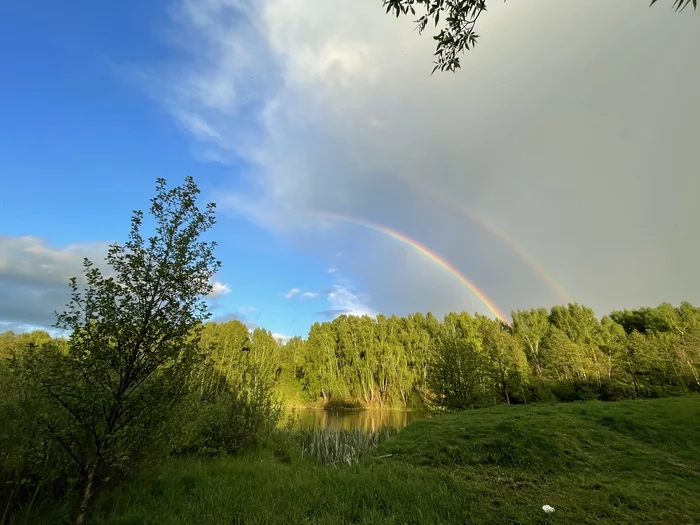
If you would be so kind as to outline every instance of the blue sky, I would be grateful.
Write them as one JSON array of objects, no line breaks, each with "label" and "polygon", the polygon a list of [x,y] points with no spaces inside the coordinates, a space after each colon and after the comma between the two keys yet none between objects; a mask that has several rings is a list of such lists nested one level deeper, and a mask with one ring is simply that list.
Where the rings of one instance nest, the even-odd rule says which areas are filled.
[{"label": "blue sky", "polygon": [[[236,179],[235,166],[197,161],[190,138],[178,128],[171,116],[136,87],[118,66],[172,58],[172,51],[159,41],[156,29],[169,5],[165,2],[126,1],[119,4],[87,1],[62,3],[9,1],[0,8],[0,61],[5,71],[0,108],[3,124],[0,130],[0,172],[4,188],[0,215],[1,233],[10,236],[38,236],[57,248],[72,243],[125,240],[132,209],[147,209],[157,177],[165,177],[171,184],[180,183],[185,175],[192,174],[203,190],[203,198],[217,200],[211,189],[221,178]],[[218,278],[232,290],[212,303],[214,316],[237,316],[281,334],[305,334],[318,312],[329,308],[318,300],[298,300],[303,293],[327,289],[336,284],[327,261],[306,254],[279,237],[242,218],[219,214],[213,235],[219,242],[218,257],[225,262]],[[293,305],[281,295],[295,288],[302,290]]]},{"label": "blue sky", "polygon": [[[693,261],[700,255],[690,239],[700,218],[693,196],[699,192],[693,134],[700,110],[693,88],[700,79],[691,64],[700,40],[694,17],[639,5],[637,0],[580,5],[544,0],[535,6],[496,3],[483,18],[480,43],[457,75],[430,75],[433,40],[416,35],[411,21],[384,16],[377,0],[358,0],[339,8],[327,0],[167,0],[108,2],[7,0],[0,5],[0,67],[3,73],[0,115],[0,329],[47,325],[64,300],[66,278],[79,272],[82,255],[100,259],[105,243],[125,238],[132,209],[146,209],[158,176],[176,184],[192,174],[207,200],[218,202],[218,222],[213,232],[223,265],[217,280],[226,292],[211,301],[214,317],[236,317],[283,335],[305,335],[311,323],[340,314],[489,311],[465,285],[423,254],[376,231],[318,215],[322,211],[389,226],[447,260],[504,311],[564,302],[551,282],[557,281],[570,297],[603,313],[615,308],[700,299]],[[484,224],[494,225],[505,236],[497,237]],[[624,225],[624,235],[611,225]]]}]

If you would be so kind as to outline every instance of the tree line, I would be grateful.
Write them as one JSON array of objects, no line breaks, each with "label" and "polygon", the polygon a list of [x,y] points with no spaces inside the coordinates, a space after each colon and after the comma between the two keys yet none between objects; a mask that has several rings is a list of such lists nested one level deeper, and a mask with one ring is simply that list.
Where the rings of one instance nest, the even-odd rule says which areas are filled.
[{"label": "tree line", "polygon": [[305,340],[297,336],[275,350],[268,332],[266,350],[257,350],[264,331],[250,334],[241,322],[206,323],[202,338],[214,349],[221,367],[234,369],[241,355],[249,355],[264,371],[264,377],[272,385],[284,376],[293,377],[314,403],[371,407],[413,407],[429,404],[458,409],[493,403],[510,403],[597,398],[606,400],[674,395],[700,391],[700,308],[683,301],[677,308],[666,302],[654,308],[615,311],[599,320],[590,308],[574,303],[564,306],[513,311],[511,325],[477,314],[449,313],[440,321],[432,314],[412,314],[405,317],[379,315],[375,318],[343,315],[329,322],[314,323]]},{"label": "tree line", "polygon": [[[465,408],[492,403],[518,403],[595,398],[612,399],[667,396],[700,391],[700,309],[685,301],[677,307],[665,302],[656,307],[615,311],[599,320],[591,309],[579,304],[513,311],[511,325],[477,314],[447,313],[441,321],[432,314],[359,316],[342,315],[331,321],[314,323],[306,338],[296,337],[281,345],[268,330],[258,327],[252,330],[238,320],[203,323],[198,338],[198,350],[206,359],[208,375],[200,378],[204,387],[211,387],[223,378],[234,384],[260,383],[265,389],[274,389],[284,378],[306,393],[308,404],[383,408],[413,408],[425,405],[440,405],[450,408]],[[12,346],[53,344],[67,346],[67,340],[53,339],[44,331],[16,335],[9,332],[0,335],[0,355],[9,355]]]}]

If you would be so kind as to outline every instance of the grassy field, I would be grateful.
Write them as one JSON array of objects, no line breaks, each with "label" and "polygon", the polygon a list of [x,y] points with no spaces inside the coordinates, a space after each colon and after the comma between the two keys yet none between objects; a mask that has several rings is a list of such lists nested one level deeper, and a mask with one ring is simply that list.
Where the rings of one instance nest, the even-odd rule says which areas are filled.
[{"label": "grassy field", "polygon": [[[91,523],[115,525],[165,525],[183,523],[202,525],[305,524],[468,524],[557,524],[700,524],[700,397],[606,403],[598,402],[489,408],[417,421],[380,445],[379,449],[352,466],[319,465],[297,455],[290,445],[279,442],[244,458],[227,458],[210,461],[173,460],[117,489],[102,495],[96,503]],[[45,523],[59,523],[57,516],[44,512]],[[545,503],[557,509],[551,514],[543,513]]]}]

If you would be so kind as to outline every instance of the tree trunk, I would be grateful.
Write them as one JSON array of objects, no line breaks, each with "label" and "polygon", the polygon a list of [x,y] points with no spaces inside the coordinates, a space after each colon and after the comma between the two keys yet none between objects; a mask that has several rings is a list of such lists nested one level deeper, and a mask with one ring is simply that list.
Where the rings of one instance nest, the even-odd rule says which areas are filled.
[{"label": "tree trunk", "polygon": [[698,376],[697,372],[694,367],[690,360],[687,360],[686,362],[694,378],[697,385],[700,386],[700,379]]},{"label": "tree trunk", "polygon": [[633,384],[635,391],[636,397],[639,398],[641,397],[640,394],[638,382],[635,374],[632,375],[633,380]]},{"label": "tree trunk", "polygon": [[88,506],[94,494],[94,489],[100,463],[99,455],[90,468],[86,481],[80,506],[74,522],[75,525],[85,525],[87,517]]}]

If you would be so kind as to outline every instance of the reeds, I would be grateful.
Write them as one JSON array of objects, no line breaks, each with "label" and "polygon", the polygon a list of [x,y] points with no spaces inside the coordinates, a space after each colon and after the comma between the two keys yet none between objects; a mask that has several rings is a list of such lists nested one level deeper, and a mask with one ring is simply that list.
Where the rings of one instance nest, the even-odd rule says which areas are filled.
[{"label": "reeds", "polygon": [[369,432],[361,430],[327,429],[318,428],[299,431],[300,446],[302,457],[310,457],[323,464],[351,464],[356,461],[362,456],[372,451],[384,440],[397,434],[398,430],[391,427],[382,427],[377,430]]}]

